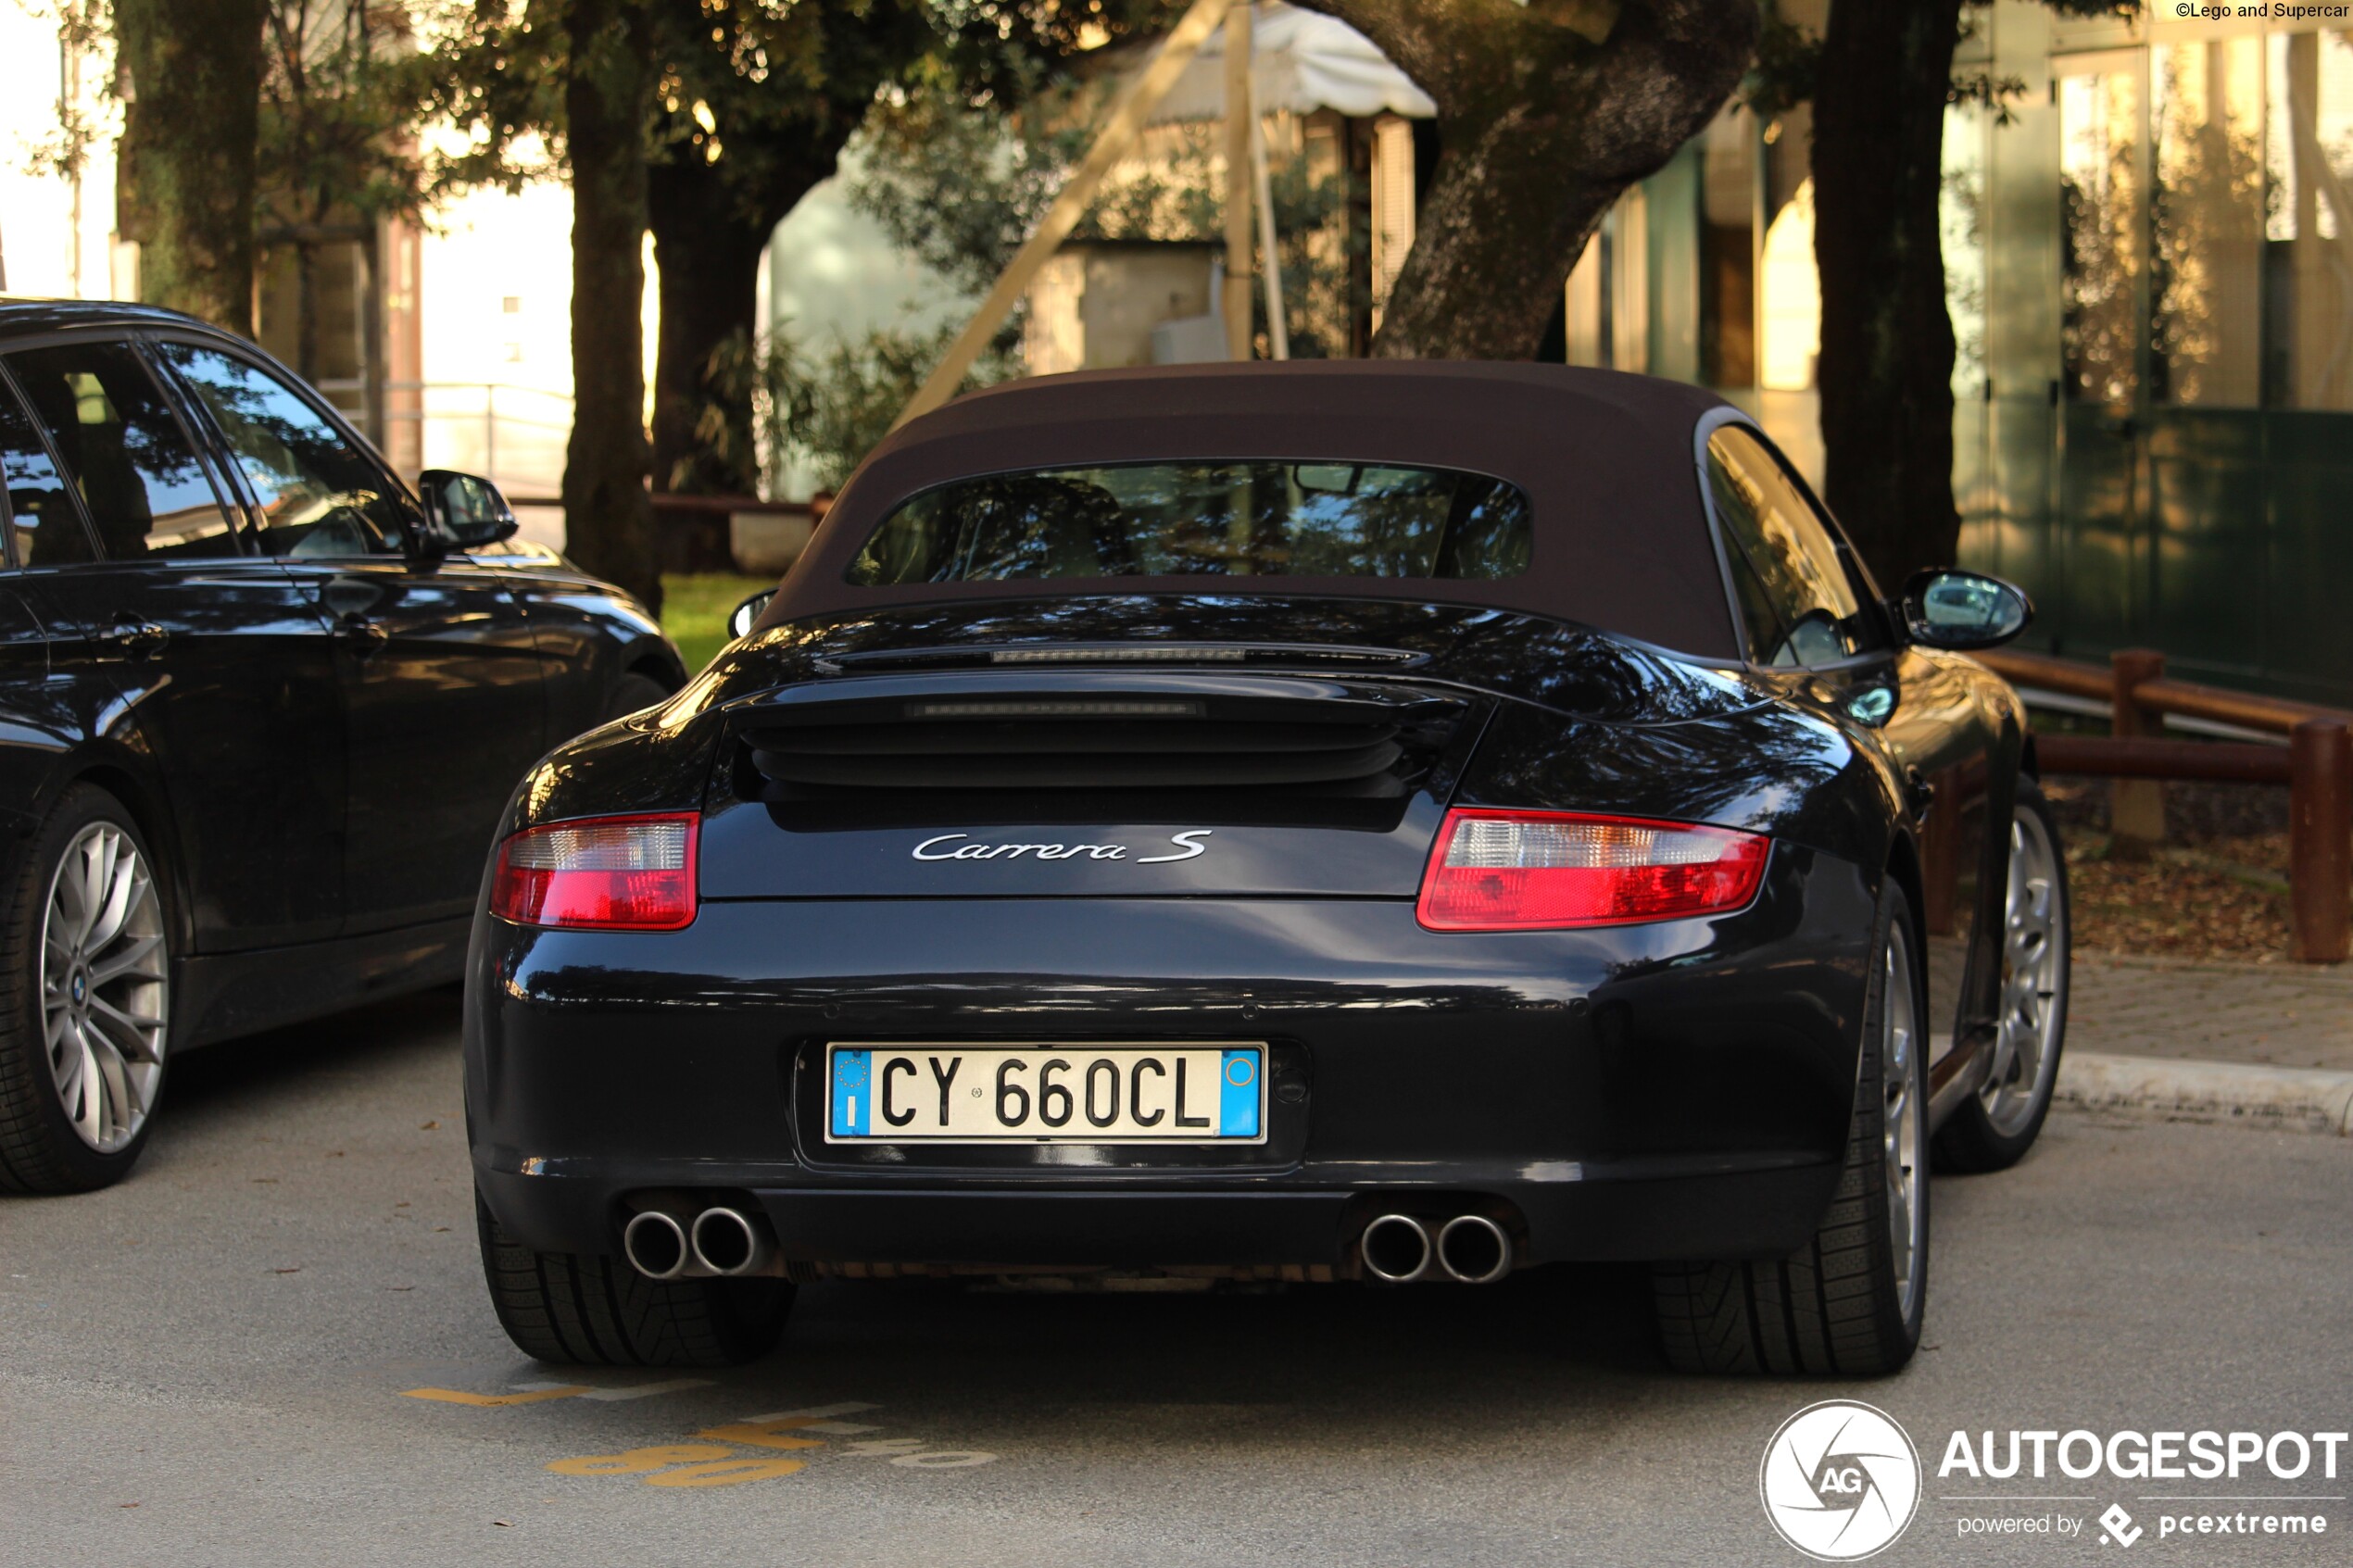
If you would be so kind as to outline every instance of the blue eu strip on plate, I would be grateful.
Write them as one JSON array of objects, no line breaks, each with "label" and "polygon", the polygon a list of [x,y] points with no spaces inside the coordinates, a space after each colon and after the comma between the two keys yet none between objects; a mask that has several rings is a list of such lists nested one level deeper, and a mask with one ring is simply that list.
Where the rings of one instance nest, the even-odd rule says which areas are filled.
[{"label": "blue eu strip on plate", "polygon": [[1253,1137],[1257,1135],[1261,1093],[1259,1082],[1260,1052],[1236,1049],[1223,1052],[1221,1077],[1221,1110],[1217,1135],[1221,1137]]},{"label": "blue eu strip on plate", "polygon": [[835,1136],[862,1136],[867,1134],[872,1098],[869,1052],[862,1050],[837,1050],[832,1057],[832,1130]]}]

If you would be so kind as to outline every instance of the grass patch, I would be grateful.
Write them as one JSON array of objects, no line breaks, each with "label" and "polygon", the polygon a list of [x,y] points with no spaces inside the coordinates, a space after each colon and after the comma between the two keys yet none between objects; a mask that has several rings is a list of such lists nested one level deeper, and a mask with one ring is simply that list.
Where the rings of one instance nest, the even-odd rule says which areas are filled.
[{"label": "grass patch", "polygon": [[674,642],[690,674],[704,668],[729,640],[725,623],[736,606],[750,595],[775,587],[774,580],[731,573],[664,575],[662,621],[665,630]]}]

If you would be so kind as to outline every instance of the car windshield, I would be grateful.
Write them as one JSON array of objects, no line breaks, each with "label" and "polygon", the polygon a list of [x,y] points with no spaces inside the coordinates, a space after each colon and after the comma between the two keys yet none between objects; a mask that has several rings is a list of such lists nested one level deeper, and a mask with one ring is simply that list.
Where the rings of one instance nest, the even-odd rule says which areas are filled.
[{"label": "car windshield", "polygon": [[1499,579],[1526,572],[1531,551],[1530,505],[1518,488],[1490,477],[1443,470],[1351,463],[1253,460],[1171,462],[1038,470],[964,480],[911,498],[881,524],[848,570],[851,583],[879,586],[924,583],[1203,575],[1234,576]]}]

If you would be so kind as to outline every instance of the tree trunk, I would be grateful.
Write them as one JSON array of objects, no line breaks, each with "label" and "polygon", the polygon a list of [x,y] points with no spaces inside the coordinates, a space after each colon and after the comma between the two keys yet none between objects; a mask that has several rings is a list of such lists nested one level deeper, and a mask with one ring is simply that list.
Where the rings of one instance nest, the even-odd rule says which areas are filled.
[{"label": "tree trunk", "polygon": [[653,75],[647,17],[635,0],[569,0],[562,12],[572,48],[563,82],[573,200],[572,332],[574,408],[562,486],[569,554],[584,568],[620,585],[659,610],[661,594],[659,554],[647,487],[649,456],[644,422],[641,316],[644,281],[641,249],[648,219],[645,138]]},{"label": "tree trunk", "polygon": [[[765,213],[743,214],[715,170],[658,164],[648,170],[649,217],[659,273],[660,311],[653,421],[654,488],[698,494],[753,494],[759,477],[750,441],[751,407],[746,377],[726,374],[713,356],[757,334],[758,268],[772,225]],[[721,409],[721,429],[704,425],[706,406]]]},{"label": "tree trunk", "polygon": [[1739,82],[1754,51],[1760,25],[1755,0],[1302,0],[1361,30],[1436,101],[1441,155],[1435,179],[1420,203],[1415,242],[1389,300],[1373,350],[1378,357],[1528,359],[1537,352],[1569,271],[1604,215],[1628,185],[1655,171],[1712,118]]},{"label": "tree trunk", "polygon": [[1820,421],[1826,452],[1825,498],[1886,591],[1895,592],[1915,571],[1953,561],[1960,525],[1952,493],[1955,340],[1945,299],[1940,222],[1943,121],[1963,0],[1834,0],[1825,31],[1815,99],[1812,163],[1822,315],[1819,354]]},{"label": "tree trunk", "polygon": [[[729,131],[730,156],[711,164],[694,144],[679,147],[648,169],[648,208],[658,266],[660,307],[653,420],[653,488],[685,494],[757,495],[760,478],[754,430],[752,350],[765,328],[757,312],[759,264],[772,232],[811,189],[836,171],[839,152],[856,127],[881,75],[869,58],[852,56],[829,73],[838,98],[801,119]],[[662,526],[664,565],[670,571],[734,571],[725,518],[703,514],[673,515]],[[746,190],[745,165],[760,169],[758,188]]]},{"label": "tree trunk", "polygon": [[[749,353],[762,328],[757,310],[759,265],[777,219],[766,192],[757,210],[747,211],[719,169],[697,159],[658,163],[648,170],[649,213],[659,272],[659,320],[652,434],[652,476],[655,490],[704,495],[756,495],[759,486]],[[733,571],[726,518],[698,513],[672,517],[661,527],[664,567],[673,571]],[[814,180],[782,194],[786,211]]]},{"label": "tree trunk", "polygon": [[138,242],[142,299],[187,312],[249,337],[253,330],[256,156],[266,0],[115,0],[113,27],[131,90],[120,147],[117,228],[124,237]]}]

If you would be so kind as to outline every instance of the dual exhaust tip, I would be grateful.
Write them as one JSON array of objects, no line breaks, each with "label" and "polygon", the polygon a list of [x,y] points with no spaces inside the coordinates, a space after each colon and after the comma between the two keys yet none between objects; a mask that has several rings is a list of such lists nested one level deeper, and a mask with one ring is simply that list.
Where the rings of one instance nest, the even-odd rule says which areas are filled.
[{"label": "dual exhaust tip", "polygon": [[648,1210],[632,1216],[623,1231],[623,1252],[631,1265],[648,1278],[664,1281],[693,1277],[734,1277],[767,1272],[775,1256],[774,1240],[764,1218],[755,1219],[730,1206],[707,1207],[687,1223],[661,1210]]},{"label": "dual exhaust tip", "polygon": [[[1461,1214],[1438,1223],[1410,1214],[1390,1213],[1376,1217],[1364,1230],[1359,1248],[1365,1272],[1384,1283],[1402,1284],[1439,1278],[1473,1285],[1496,1283],[1512,1272],[1515,1251],[1508,1233],[1493,1220],[1480,1214]],[[774,1241],[763,1217],[756,1219],[731,1206],[711,1206],[686,1223],[663,1210],[648,1210],[632,1216],[623,1231],[623,1251],[631,1265],[648,1279],[662,1281],[697,1277],[736,1277],[768,1272],[775,1258]]]},{"label": "dual exhaust tip", "polygon": [[1365,1272],[1384,1283],[1400,1284],[1441,1278],[1465,1284],[1491,1284],[1504,1278],[1514,1267],[1514,1248],[1509,1236],[1497,1222],[1479,1214],[1460,1214],[1439,1224],[1414,1215],[1390,1213],[1376,1217],[1363,1232],[1359,1248]]}]

